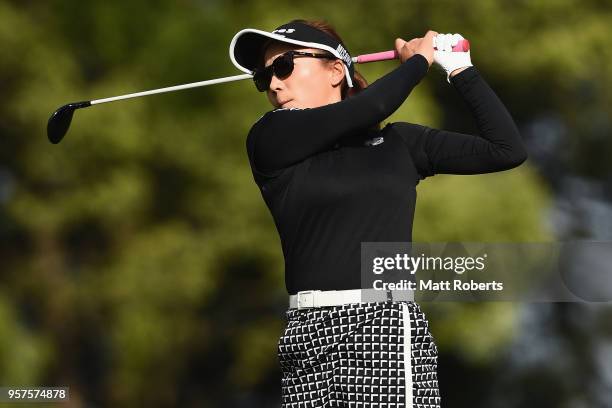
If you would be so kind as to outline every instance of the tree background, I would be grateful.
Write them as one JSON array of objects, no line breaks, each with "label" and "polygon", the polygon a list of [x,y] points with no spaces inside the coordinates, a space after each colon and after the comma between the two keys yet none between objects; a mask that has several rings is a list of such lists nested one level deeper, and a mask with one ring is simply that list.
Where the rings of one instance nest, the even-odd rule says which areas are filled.
[{"label": "tree background", "polygon": [[[102,105],[77,112],[67,138],[58,146],[48,143],[45,126],[51,113],[62,104],[238,74],[227,53],[232,35],[246,27],[270,30],[292,18],[325,19],[335,26],[353,55],[391,49],[395,38],[421,37],[426,31],[459,32],[472,43],[472,61],[512,113],[528,147],[529,161],[512,171],[473,176],[437,175],[419,184],[414,241],[517,242],[612,239],[612,91],[611,3],[599,0],[475,1],[380,1],[217,1],[18,1],[0,1],[0,386],[70,386],[70,407],[275,407],[280,403],[280,372],[276,358],[277,341],[284,327],[287,300],[280,243],[272,219],[253,180],[245,151],[245,137],[250,127],[270,106],[249,80]],[[594,303],[430,303],[422,304],[440,351],[439,380],[444,407],[608,407],[612,398],[612,308]],[[406,121],[475,134],[476,126],[457,93],[434,67],[389,121]],[[371,82],[395,68],[397,60],[356,67]]]}]

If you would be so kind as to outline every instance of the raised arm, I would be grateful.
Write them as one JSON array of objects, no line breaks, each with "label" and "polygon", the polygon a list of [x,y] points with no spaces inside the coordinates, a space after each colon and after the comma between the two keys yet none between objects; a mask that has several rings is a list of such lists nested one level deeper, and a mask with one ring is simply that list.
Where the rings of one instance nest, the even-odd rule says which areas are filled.
[{"label": "raised arm", "polygon": [[406,123],[393,123],[393,130],[399,133],[409,147],[417,169],[422,178],[438,174],[476,174],[500,171],[516,167],[526,160],[527,153],[515,123],[507,109],[482,77],[473,65],[451,78],[451,83],[460,94],[475,119],[480,135],[466,134]]},{"label": "raised arm", "polygon": [[379,79],[358,94],[335,103],[315,108],[295,109],[279,109],[265,113],[252,127],[247,138],[247,149],[253,164],[259,172],[270,173],[301,161],[310,156],[331,148],[337,140],[358,130],[370,127],[383,120],[397,110],[413,89],[428,72],[429,61],[422,54],[415,54],[392,71]]}]

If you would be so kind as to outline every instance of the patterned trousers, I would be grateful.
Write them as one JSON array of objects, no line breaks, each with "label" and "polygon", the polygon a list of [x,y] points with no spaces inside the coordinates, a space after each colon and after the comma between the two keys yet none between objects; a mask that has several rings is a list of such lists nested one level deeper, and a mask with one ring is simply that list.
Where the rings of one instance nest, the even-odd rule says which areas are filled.
[{"label": "patterned trousers", "polygon": [[287,325],[278,342],[278,356],[282,372],[281,408],[325,408],[329,407],[364,408],[440,408],[440,402],[437,377],[437,348],[428,327],[427,319],[417,303],[410,301],[357,303],[304,309],[287,309]]}]

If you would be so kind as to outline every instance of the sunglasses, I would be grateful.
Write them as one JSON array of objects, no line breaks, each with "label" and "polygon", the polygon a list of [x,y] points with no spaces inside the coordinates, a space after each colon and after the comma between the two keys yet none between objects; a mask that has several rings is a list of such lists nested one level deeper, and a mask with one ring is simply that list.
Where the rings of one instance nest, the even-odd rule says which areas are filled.
[{"label": "sunglasses", "polygon": [[253,77],[257,90],[261,92],[268,91],[273,75],[281,79],[290,75],[294,68],[294,63],[293,59],[297,57],[306,57],[330,59],[334,59],[338,58],[330,54],[319,54],[292,50],[285,53],[274,59],[271,65],[268,66],[261,69],[255,69]]}]

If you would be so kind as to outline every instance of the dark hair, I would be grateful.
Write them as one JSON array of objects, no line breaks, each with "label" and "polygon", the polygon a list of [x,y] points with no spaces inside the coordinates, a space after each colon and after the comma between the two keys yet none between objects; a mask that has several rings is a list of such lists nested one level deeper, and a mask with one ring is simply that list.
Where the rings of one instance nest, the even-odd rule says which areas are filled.
[{"label": "dark hair", "polygon": [[[343,78],[341,89],[341,100],[356,94],[364,89],[368,86],[367,80],[356,70],[354,70],[353,81],[353,87],[349,87],[345,78]],[[314,20],[294,19],[289,23],[300,23],[305,24],[324,32],[333,37],[342,44],[342,45],[346,50],[346,47],[343,41],[333,26],[324,20]],[[260,69],[266,61],[262,60],[266,50],[270,44],[277,40],[268,40],[263,46],[261,50]],[[380,129],[380,123],[379,123],[371,127],[376,129]],[[324,62],[326,60],[320,60]]]}]

